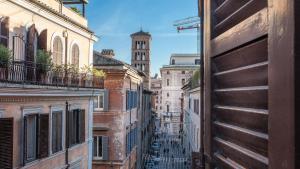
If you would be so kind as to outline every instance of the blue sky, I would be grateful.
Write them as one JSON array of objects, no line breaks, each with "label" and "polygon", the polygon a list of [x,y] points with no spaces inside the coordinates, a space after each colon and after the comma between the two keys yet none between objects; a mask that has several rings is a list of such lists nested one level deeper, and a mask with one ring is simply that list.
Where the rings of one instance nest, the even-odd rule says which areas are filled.
[{"label": "blue sky", "polygon": [[103,49],[114,49],[117,59],[124,61],[130,64],[131,56],[131,41],[130,34],[139,31],[141,27],[152,35],[151,58],[151,74],[159,73],[159,68],[169,63],[169,58],[172,53],[197,53],[197,43],[196,30],[190,30],[178,34],[173,24],[175,20],[197,15],[197,0],[90,0],[86,10],[90,29],[95,32],[96,35],[100,37],[99,41],[95,44],[94,49],[99,51]]}]

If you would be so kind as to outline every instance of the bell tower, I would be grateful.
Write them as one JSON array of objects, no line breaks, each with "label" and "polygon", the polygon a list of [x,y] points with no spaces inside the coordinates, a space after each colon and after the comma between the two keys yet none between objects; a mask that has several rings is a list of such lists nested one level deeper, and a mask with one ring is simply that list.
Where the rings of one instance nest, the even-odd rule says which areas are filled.
[{"label": "bell tower", "polygon": [[151,39],[152,41],[151,35],[147,32],[145,32],[141,29],[140,31],[135,33],[131,34],[132,42],[132,51],[131,66],[132,66],[141,71],[145,73],[146,77],[144,77],[144,87],[149,90],[150,88],[151,71],[150,70],[150,51]]}]

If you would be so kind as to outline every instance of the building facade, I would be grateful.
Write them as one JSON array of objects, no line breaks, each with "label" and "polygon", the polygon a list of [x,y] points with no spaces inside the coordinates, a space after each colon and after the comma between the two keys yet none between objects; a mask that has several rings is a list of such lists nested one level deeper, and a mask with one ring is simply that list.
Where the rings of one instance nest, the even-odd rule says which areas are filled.
[{"label": "building facade", "polygon": [[156,112],[158,118],[159,116],[160,118],[160,115],[162,111],[162,81],[160,77],[156,76],[151,79],[151,91],[153,92],[152,99],[152,106],[154,111]]},{"label": "building facade", "polygon": [[151,62],[151,57],[150,59],[151,51],[150,49],[151,45],[151,41],[152,39],[150,34],[141,30],[141,31],[131,34],[132,42],[132,51],[131,66],[132,66],[141,71],[145,73],[146,76],[144,78],[144,88],[148,90],[150,89],[151,73],[151,68],[150,70]]},{"label": "building facade", "polygon": [[[200,121],[200,75],[199,71],[196,71],[193,76],[182,88],[184,92],[183,103],[183,107],[182,111],[183,117],[183,136],[184,134],[183,140],[183,144],[190,159],[196,159],[198,158],[192,156],[198,156],[199,154],[200,147],[201,143],[200,134],[200,126],[201,128]],[[197,163],[194,161],[191,162],[194,166]]]},{"label": "building facade", "polygon": [[165,131],[170,131],[174,134],[179,134],[180,129],[180,125],[183,119],[181,113],[183,93],[182,87],[190,78],[193,74],[200,66],[200,59],[199,55],[195,54],[174,54],[170,57],[170,61],[169,65],[165,65],[160,69],[162,80],[162,106],[163,116],[161,124]]},{"label": "building facade", "polygon": [[137,168],[137,148],[139,136],[139,117],[142,113],[143,84],[143,78],[144,74],[136,69],[125,63],[115,59],[111,56],[104,56],[100,53],[96,52],[94,54],[94,68],[105,70],[106,76],[104,86],[109,92],[95,100],[94,115],[93,131],[94,137],[94,151],[93,168],[98,169],[114,168],[119,169],[133,169]]},{"label": "building facade", "polygon": [[[94,78],[83,72],[71,72],[69,67],[61,68],[70,63],[76,69],[92,63],[93,44],[97,39],[88,28],[86,18],[67,8],[63,2],[46,0],[35,1],[19,0],[6,0],[1,2],[0,9],[1,35],[0,33],[1,52],[11,49],[11,56],[6,58],[1,54],[0,75],[0,83],[1,87],[0,96],[0,168],[17,168],[36,169],[40,168],[47,169],[59,168],[84,169],[91,168],[92,152],[92,131],[93,109],[92,109],[94,97],[104,93],[102,80]],[[41,62],[41,58],[51,58],[53,66]]]}]

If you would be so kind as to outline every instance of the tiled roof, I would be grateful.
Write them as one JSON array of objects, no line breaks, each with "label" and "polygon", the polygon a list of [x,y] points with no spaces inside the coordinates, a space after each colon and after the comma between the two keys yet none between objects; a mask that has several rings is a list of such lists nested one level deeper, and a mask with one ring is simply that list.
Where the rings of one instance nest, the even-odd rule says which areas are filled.
[{"label": "tiled roof", "polygon": [[149,32],[145,32],[141,30],[141,31],[131,34],[131,36],[147,36],[151,37],[150,33]]}]

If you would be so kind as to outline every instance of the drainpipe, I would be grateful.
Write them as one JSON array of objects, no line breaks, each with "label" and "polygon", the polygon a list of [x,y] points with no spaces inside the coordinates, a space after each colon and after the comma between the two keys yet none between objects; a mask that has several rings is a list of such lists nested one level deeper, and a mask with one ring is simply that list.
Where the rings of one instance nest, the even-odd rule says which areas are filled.
[{"label": "drainpipe", "polygon": [[[65,146],[66,150],[65,155],[65,161],[66,169],[70,168],[69,167],[68,156],[68,149],[69,147],[68,142],[69,144],[68,130],[67,130],[65,132]],[[65,107],[66,119],[67,119],[66,122],[66,126],[67,126],[69,126],[69,120],[68,122],[69,116],[69,105],[67,101],[66,102],[66,109]],[[66,127],[66,129],[68,128]]]},{"label": "drainpipe", "polygon": [[203,50],[204,44],[204,4],[204,0],[198,0],[198,8],[200,20],[200,30],[197,31],[201,31],[200,34],[201,35],[200,40],[200,50],[201,48],[200,57],[200,106],[201,104],[200,111],[200,142],[201,140],[200,147],[200,151],[199,149],[200,154],[200,158],[201,164],[200,168],[203,169],[205,168],[205,164],[204,147],[204,48]]}]

